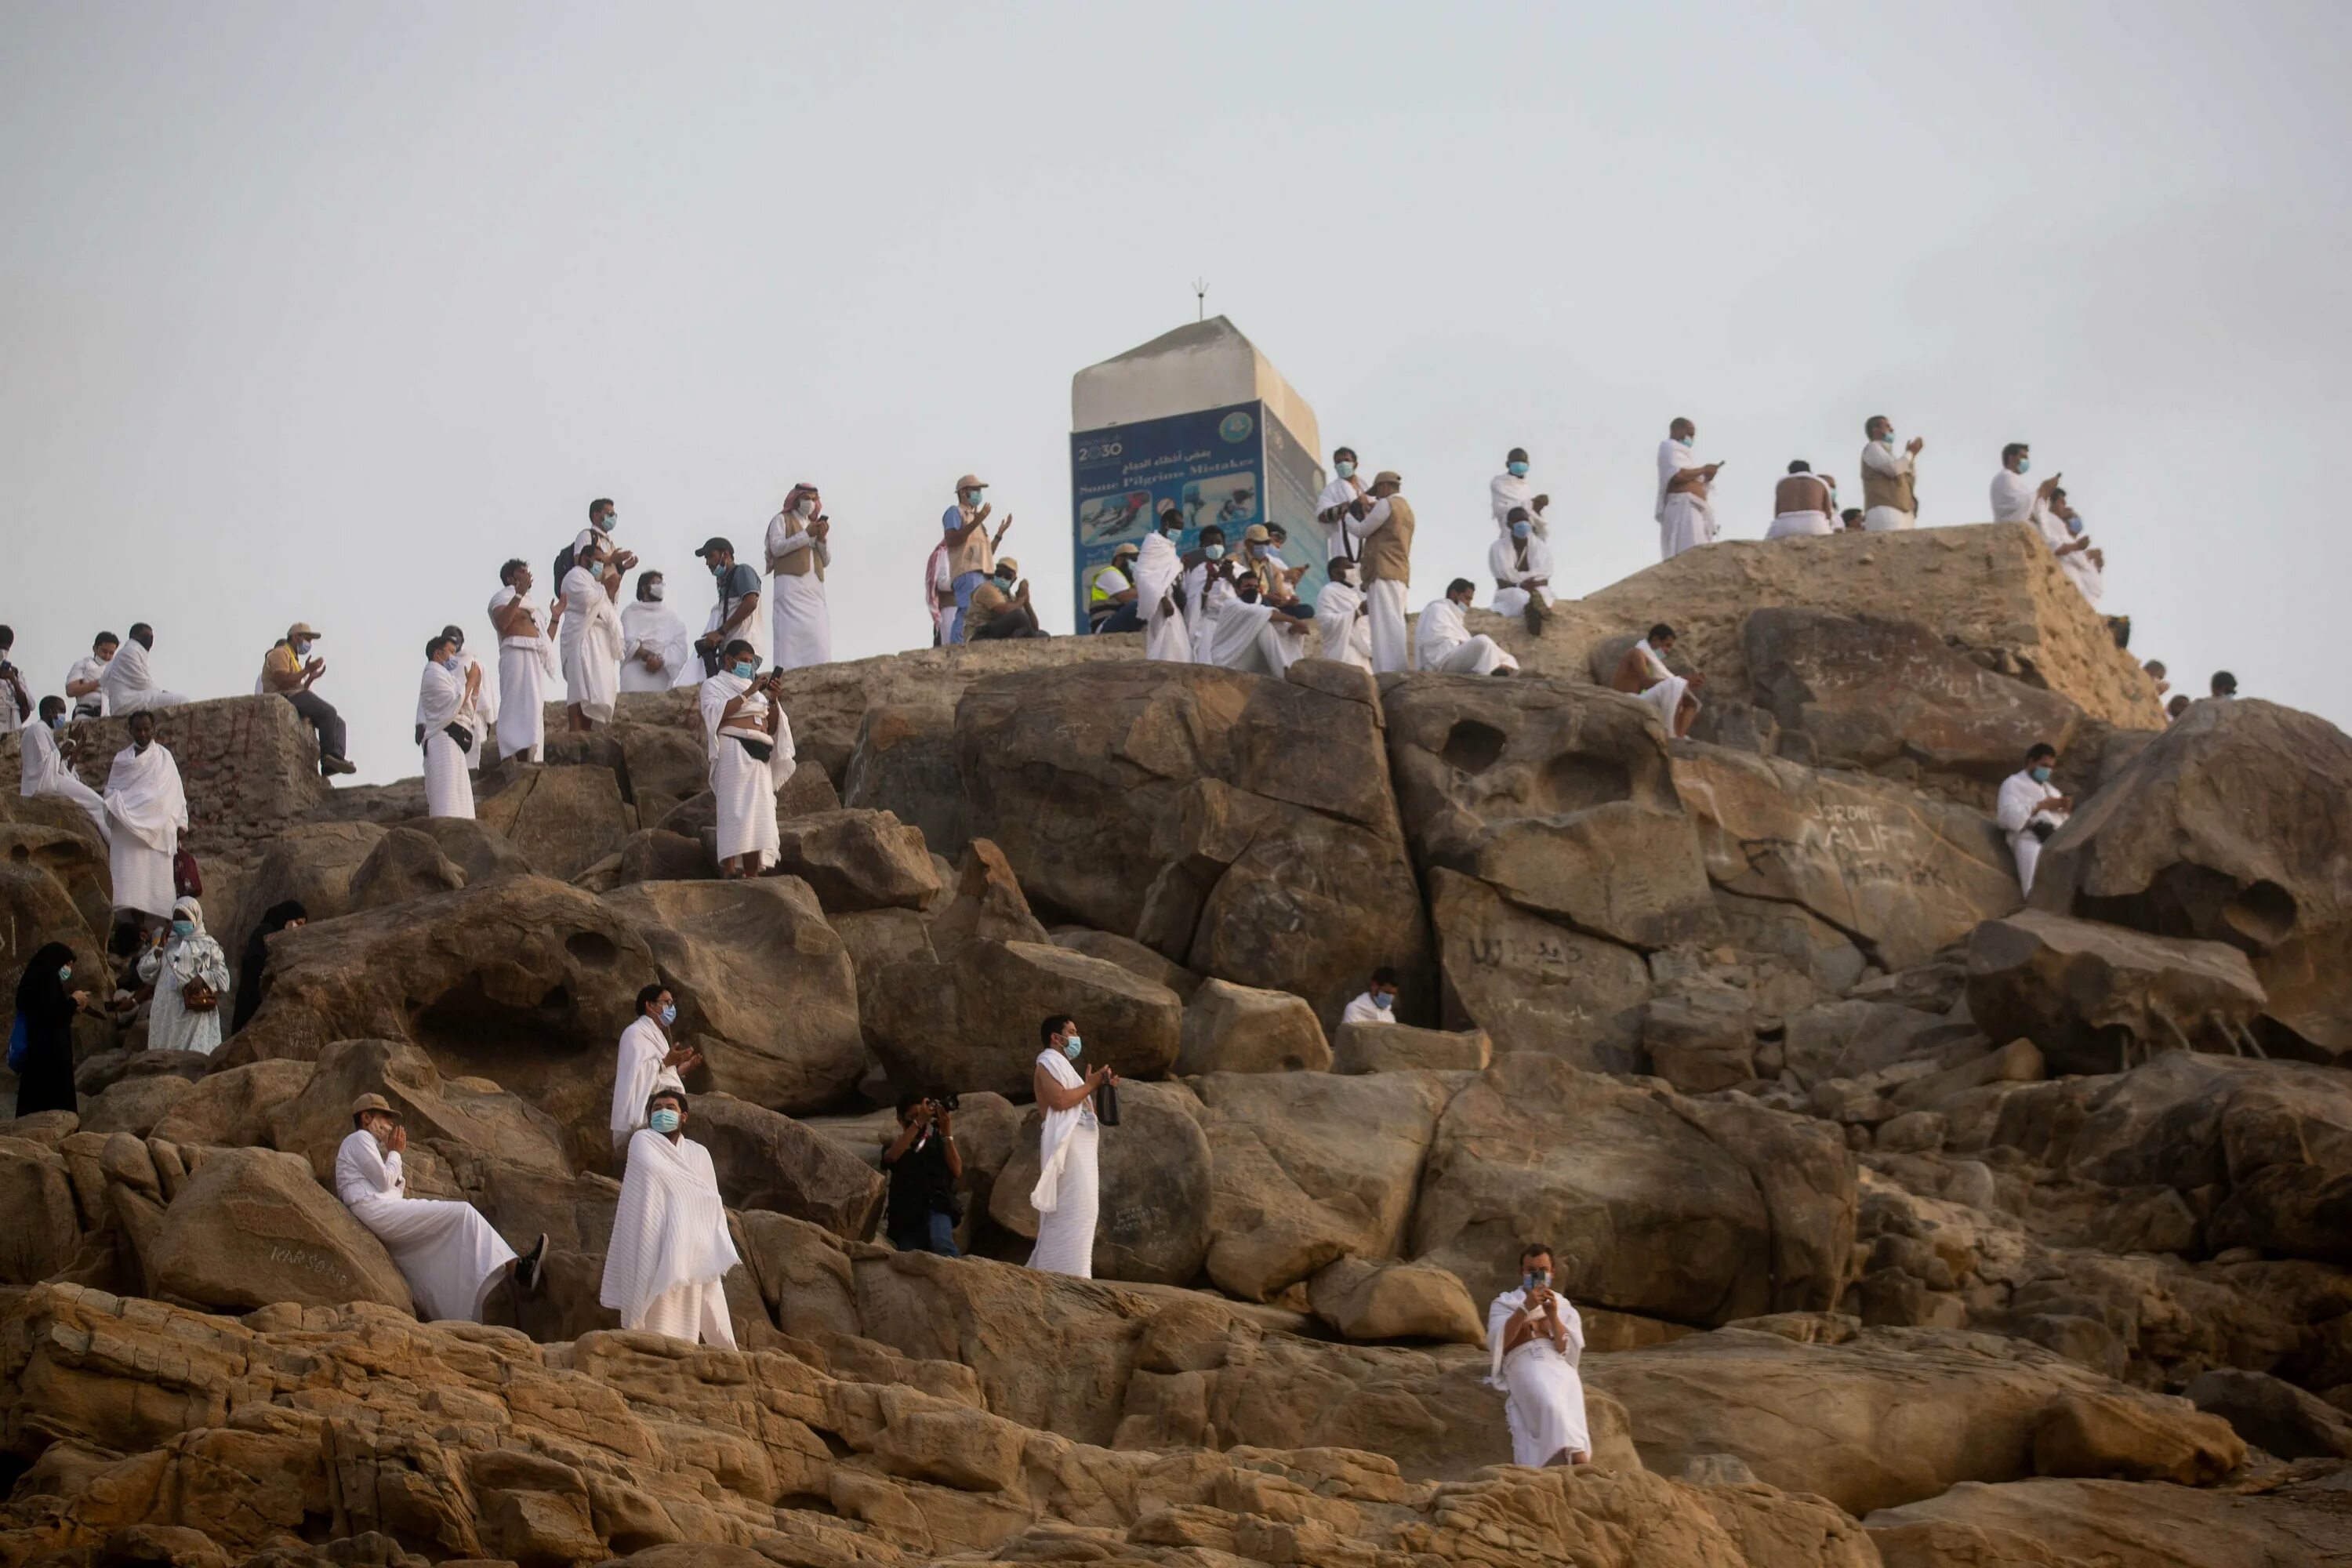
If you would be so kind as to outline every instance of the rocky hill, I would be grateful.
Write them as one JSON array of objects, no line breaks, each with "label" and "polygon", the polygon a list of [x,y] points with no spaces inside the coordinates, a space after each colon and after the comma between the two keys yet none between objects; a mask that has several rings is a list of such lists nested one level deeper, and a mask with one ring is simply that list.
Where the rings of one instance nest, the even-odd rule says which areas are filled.
[{"label": "rocky hill", "polygon": [[[1711,546],[1565,606],[1540,639],[1487,616],[1524,678],[1371,677],[1311,659],[1282,681],[1144,662],[1132,637],[922,652],[796,673],[786,696],[803,764],[785,791],[781,875],[716,881],[698,733],[681,697],[625,698],[617,727],[481,778],[478,822],[423,821],[417,784],[327,791],[283,702],[243,697],[173,711],[215,931],[234,951],[269,903],[299,897],[314,921],[272,941],[260,1011],[211,1058],[144,1049],[144,1024],[79,1024],[81,1110],[1,1122],[0,1564],[899,1564],[939,1561],[1708,1568],[2298,1564],[2352,1560],[2352,741],[2314,717],[2257,702],[2202,703],[2165,731],[2149,685],[2021,526]],[[746,1264],[728,1279],[740,1352],[622,1331],[595,1297],[616,1192],[604,1124],[614,1044],[640,985],[659,977],[707,1060],[688,1080]],[[370,1089],[404,1112],[412,1191],[471,1199],[511,1241],[552,1236],[549,1289],[484,1325],[418,1322],[403,1278],[325,1185],[352,1098]],[[1548,1240],[1592,1340],[1584,1367],[1599,1462],[1579,1472],[1515,1468],[1483,1346],[1485,1308],[1528,1238]],[[1038,1017],[1063,1009],[1133,1082],[1107,1133],[1093,1282],[1025,1271],[1039,1117],[1025,1102]],[[96,971],[108,910],[106,859],[84,817],[0,791],[0,967],[63,939]],[[885,1107],[896,1087],[961,1091],[968,1258],[898,1253],[878,1242]],[[2048,739],[2082,807],[2047,847],[2030,909],[1985,808],[2029,742]],[[1711,681],[1697,739],[1668,741],[1649,708],[1597,684],[1626,641],[1663,618]],[[1376,964],[1402,972],[1400,1026],[1338,1025]],[[121,742],[97,725],[85,777]]]}]

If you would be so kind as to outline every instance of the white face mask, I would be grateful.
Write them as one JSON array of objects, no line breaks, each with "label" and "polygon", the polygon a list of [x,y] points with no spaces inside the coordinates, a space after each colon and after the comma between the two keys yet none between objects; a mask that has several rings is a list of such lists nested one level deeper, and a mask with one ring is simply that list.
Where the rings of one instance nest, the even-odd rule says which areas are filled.
[{"label": "white face mask", "polygon": [[648,602],[660,602],[664,599],[665,584],[657,582],[648,585],[647,592]]},{"label": "white face mask", "polygon": [[813,500],[803,497],[797,504],[795,510],[800,516],[805,519],[814,516],[817,505]]}]

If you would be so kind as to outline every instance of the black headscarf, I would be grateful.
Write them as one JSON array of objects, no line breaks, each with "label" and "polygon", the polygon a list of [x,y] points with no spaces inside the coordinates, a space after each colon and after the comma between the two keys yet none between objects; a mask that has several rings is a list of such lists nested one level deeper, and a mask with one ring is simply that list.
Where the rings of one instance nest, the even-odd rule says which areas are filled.
[{"label": "black headscarf", "polygon": [[73,952],[66,943],[51,942],[38,949],[29,961],[16,988],[15,1012],[28,1020],[28,1026],[49,1025],[70,1015],[71,998],[58,978],[58,971],[75,961]]},{"label": "black headscarf", "polygon": [[261,1002],[261,980],[266,965],[268,938],[285,929],[293,921],[308,919],[304,904],[291,900],[270,906],[251,935],[242,953],[229,1033],[244,1028]]}]

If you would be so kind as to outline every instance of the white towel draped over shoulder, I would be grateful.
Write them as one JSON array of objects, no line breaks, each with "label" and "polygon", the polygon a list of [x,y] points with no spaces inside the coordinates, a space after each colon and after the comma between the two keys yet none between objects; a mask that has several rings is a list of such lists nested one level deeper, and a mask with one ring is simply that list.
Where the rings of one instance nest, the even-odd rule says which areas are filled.
[{"label": "white towel draped over shoulder", "polygon": [[1360,589],[1334,580],[1324,584],[1316,600],[1316,620],[1321,641],[1321,657],[1370,670],[1372,667],[1369,618],[1358,613],[1364,601]]},{"label": "white towel draped over shoulder", "polygon": [[625,1323],[641,1322],[655,1300],[678,1286],[716,1282],[740,1261],[731,1240],[711,1158],[703,1145],[683,1137],[676,1141],[649,1128],[635,1132],[630,1142],[600,1294],[600,1304],[622,1312]]},{"label": "white towel draped over shoulder", "polygon": [[152,742],[143,753],[132,746],[122,747],[112,762],[104,795],[106,809],[119,832],[168,857],[177,850],[179,836],[189,826],[187,804],[181,775],[172,752],[160,742]]},{"label": "white towel draped over shoulder", "polygon": [[1682,470],[1701,466],[1690,449],[1670,438],[1659,447],[1655,520],[1661,527],[1662,559],[1669,559],[1687,549],[1711,542],[1717,534],[1710,498],[1697,489],[1671,492],[1668,486]]},{"label": "white towel draped over shoulder", "polygon": [[[725,671],[702,681],[697,702],[706,736],[709,774],[717,818],[717,854],[722,862],[748,853],[759,853],[761,869],[777,858],[781,842],[775,812],[775,793],[796,773],[796,753],[788,716],[780,713],[772,740],[756,721],[767,714],[770,700],[765,693],[752,691],[753,682]],[[765,763],[752,756],[742,742],[745,739],[756,744],[772,744],[772,753]],[[722,718],[730,700],[749,696],[733,723],[722,726]]]},{"label": "white towel draped over shoulder", "polygon": [[[691,638],[681,618],[663,602],[635,601],[620,613],[624,648],[618,688],[623,692],[659,691],[692,682],[700,673],[700,665],[692,654]],[[661,669],[650,669],[637,657],[648,650],[661,660]]]},{"label": "white towel draped over shoulder", "polygon": [[567,690],[567,705],[579,706],[584,717],[594,722],[608,722],[613,716],[617,692],[623,638],[619,616],[600,579],[583,568],[574,567],[565,577],[562,586],[565,611],[560,634],[562,666]]},{"label": "white towel draped over shoulder", "polygon": [[423,758],[428,817],[472,818],[476,814],[469,769],[471,752],[459,746],[447,731],[453,726],[474,736],[478,747],[480,726],[467,694],[465,668],[452,671],[429,659],[425,665],[420,683],[417,714],[424,730]]},{"label": "white towel draped over shoulder", "polygon": [[676,1069],[666,1063],[673,1045],[654,1018],[642,1015],[620,1036],[614,1095],[609,1121],[615,1153],[624,1150],[635,1131],[646,1126],[646,1103],[656,1089],[667,1088],[683,1092],[684,1085]]},{"label": "white towel draped over shoulder", "polygon": [[1185,610],[1165,604],[1169,590],[1175,584],[1183,568],[1172,542],[1157,531],[1146,536],[1140,546],[1135,577],[1139,602],[1146,619],[1146,658],[1172,662],[1192,662],[1192,638]]},{"label": "white towel draped over shoulder", "polygon": [[[1052,1213],[1058,1205],[1062,1180],[1071,1150],[1071,1140],[1083,1121],[1094,1121],[1089,1100],[1066,1109],[1046,1110],[1041,1130],[1041,1173],[1031,1194],[1032,1205],[1041,1215]],[[1080,1088],[1085,1079],[1061,1050],[1047,1048],[1035,1059],[1061,1087]]]},{"label": "white towel draped over shoulder", "polygon": [[1276,611],[1264,602],[1250,603],[1233,596],[1218,601],[1207,626],[1207,662],[1234,670],[1279,678],[1300,655],[1303,638],[1290,635],[1275,624]]},{"label": "white towel draped over shoulder", "polygon": [[1690,689],[1689,680],[1674,673],[1644,637],[1636,643],[1635,649],[1641,656],[1649,683],[1639,694],[1641,700],[1653,705],[1660,714],[1670,736],[1674,733],[1676,718]]},{"label": "white towel draped over shoulder", "polygon": [[470,1203],[406,1197],[401,1155],[383,1152],[373,1134],[362,1128],[347,1136],[338,1150],[334,1169],[335,1192],[356,1219],[381,1240],[410,1286],[420,1321],[479,1319],[484,1300],[517,1255]]}]

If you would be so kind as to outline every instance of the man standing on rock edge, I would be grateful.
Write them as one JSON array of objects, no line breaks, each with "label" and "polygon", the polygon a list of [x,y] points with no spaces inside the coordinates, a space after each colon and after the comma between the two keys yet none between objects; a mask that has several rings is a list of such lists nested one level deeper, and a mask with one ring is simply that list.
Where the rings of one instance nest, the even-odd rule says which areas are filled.
[{"label": "man standing on rock edge", "polygon": [[1401,477],[1394,471],[1383,470],[1374,478],[1370,502],[1360,520],[1343,519],[1343,531],[1360,539],[1374,672],[1404,671],[1412,667],[1406,621],[1411,555],[1416,520],[1410,505],[1401,494]]},{"label": "man standing on rock edge", "polygon": [[1669,437],[1660,445],[1657,456],[1658,487],[1654,518],[1660,527],[1662,560],[1668,560],[1691,548],[1712,542],[1717,532],[1711,507],[1710,486],[1723,463],[1698,465],[1692,451],[1696,432],[1693,421],[1678,416],[1671,422]]},{"label": "man standing on rock edge", "polygon": [[1363,483],[1357,478],[1358,461],[1354,449],[1343,446],[1333,451],[1334,478],[1318,496],[1317,517],[1327,536],[1327,561],[1356,558],[1358,552],[1349,521],[1361,521],[1370,504]]},{"label": "man standing on rock edge", "polygon": [[724,1289],[724,1276],[741,1261],[732,1243],[711,1156],[700,1143],[682,1138],[688,1107],[683,1091],[656,1090],[646,1106],[649,1124],[631,1139],[600,1292],[600,1304],[620,1312],[625,1329],[647,1331],[687,1342],[737,1349]]},{"label": "man standing on rock edge", "polygon": [[1924,439],[1915,437],[1898,456],[1895,449],[1894,427],[1890,419],[1879,415],[1865,421],[1866,443],[1861,456],[1864,506],[1864,527],[1868,531],[1907,531],[1916,526],[1916,472],[1917,456],[1924,447]]},{"label": "man standing on rock edge", "polygon": [[1996,821],[2011,846],[2022,896],[2030,896],[2039,857],[2045,841],[2064,823],[2074,803],[2049,784],[2058,757],[2053,746],[2038,742],[2027,753],[2025,767],[2003,782],[1997,795]]}]

